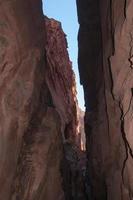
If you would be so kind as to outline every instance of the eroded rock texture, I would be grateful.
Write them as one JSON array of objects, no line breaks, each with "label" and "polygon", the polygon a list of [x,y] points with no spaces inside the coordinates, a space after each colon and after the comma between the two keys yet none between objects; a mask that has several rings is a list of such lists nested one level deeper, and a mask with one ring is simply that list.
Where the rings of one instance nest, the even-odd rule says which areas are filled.
[{"label": "eroded rock texture", "polygon": [[61,23],[53,19],[48,19],[47,17],[45,18],[46,30],[47,40],[45,50],[46,48],[47,62],[47,67],[45,75],[46,81],[52,96],[53,101],[55,106],[58,110],[62,123],[62,132],[64,133],[65,130],[65,134],[63,134],[64,140],[69,140],[73,141],[75,140],[75,136],[77,124],[77,106],[76,91],[75,76],[72,70],[72,64],[69,58],[69,56],[67,50],[67,42],[66,37],[62,29],[61,24]]},{"label": "eroded rock texture", "polygon": [[[48,87],[52,96],[55,107],[59,114],[61,121],[61,128],[62,140],[63,144],[64,156],[61,162],[61,169],[63,181],[62,183],[65,194],[65,200],[69,200],[73,199],[74,200],[84,199],[84,188],[81,170],[79,166],[80,164],[79,159],[81,148],[80,150],[80,145],[81,141],[77,142],[78,135],[77,128],[78,121],[77,118],[77,105],[76,92],[75,79],[74,74],[72,70],[72,64],[69,59],[68,52],[66,51],[67,47],[67,43],[66,38],[61,26],[61,23],[53,19],[49,19],[46,17],[45,19],[47,40],[46,45],[46,50],[47,66],[45,76]],[[81,137],[78,139],[81,140]]]},{"label": "eroded rock texture", "polygon": [[76,123],[76,105],[74,79],[73,74],[67,52],[65,38],[59,23],[54,23],[54,20],[50,20],[46,19],[46,25],[42,11],[41,0],[25,0],[27,1],[20,0],[14,1],[0,0],[0,114],[0,200],[64,200],[64,191],[61,170],[61,164],[64,157],[63,142],[65,137],[74,138],[74,131]]},{"label": "eroded rock texture", "polygon": [[88,165],[88,192],[90,199],[101,200],[129,200],[133,199],[133,50],[133,0],[111,0],[84,0],[86,1],[77,0],[78,14],[80,27],[78,39],[79,41],[79,67],[81,82],[84,88],[85,94],[86,109],[85,124],[87,143]]}]

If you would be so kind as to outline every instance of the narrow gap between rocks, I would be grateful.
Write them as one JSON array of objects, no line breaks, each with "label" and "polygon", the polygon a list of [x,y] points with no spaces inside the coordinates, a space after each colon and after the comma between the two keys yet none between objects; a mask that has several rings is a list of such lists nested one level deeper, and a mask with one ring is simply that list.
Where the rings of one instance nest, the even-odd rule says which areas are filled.
[{"label": "narrow gap between rocks", "polygon": [[[79,25],[78,26],[77,12],[76,3],[74,0],[71,4],[62,2],[60,0],[60,5],[58,9],[57,8],[56,2],[51,0],[52,1],[47,1],[43,2],[43,7],[44,15],[54,24],[59,24],[61,30],[62,28],[66,38],[69,57],[71,61],[71,66],[74,72],[75,86],[74,90],[76,90],[76,96],[74,97],[76,102],[76,128],[74,134],[73,132],[73,121],[68,122],[65,126],[63,132],[63,142],[64,152],[65,156],[61,164],[61,170],[63,178],[63,182],[65,194],[65,200],[84,200],[88,199],[87,194],[86,166],[86,139],[84,127],[84,117],[85,113],[84,100],[84,95],[82,86],[80,84],[78,66],[77,62],[78,60],[78,44],[77,40]],[[68,14],[68,8],[70,13],[70,17]],[[72,138],[72,134],[74,135]]]}]

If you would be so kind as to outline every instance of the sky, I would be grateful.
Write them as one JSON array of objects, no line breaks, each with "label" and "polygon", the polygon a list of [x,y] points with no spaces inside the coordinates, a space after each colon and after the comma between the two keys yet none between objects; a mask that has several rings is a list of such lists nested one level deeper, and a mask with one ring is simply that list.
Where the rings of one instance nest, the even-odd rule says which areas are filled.
[{"label": "sky", "polygon": [[44,14],[48,16],[49,18],[53,18],[61,22],[64,31],[67,36],[68,46],[68,50],[70,58],[73,64],[73,69],[75,73],[76,77],[77,92],[77,96],[79,105],[82,110],[85,110],[84,105],[84,98],[83,89],[81,85],[80,84],[79,77],[77,60],[78,50],[77,42],[78,26],[77,14],[76,5],[76,1],[74,0],[64,0],[66,1],[60,0],[43,0],[43,8]]}]

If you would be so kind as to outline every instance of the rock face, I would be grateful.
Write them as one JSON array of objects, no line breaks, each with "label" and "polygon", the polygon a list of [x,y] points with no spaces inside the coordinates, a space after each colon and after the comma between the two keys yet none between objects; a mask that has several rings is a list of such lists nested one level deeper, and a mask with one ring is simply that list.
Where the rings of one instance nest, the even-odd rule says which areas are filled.
[{"label": "rock face", "polygon": [[[47,67],[45,73],[46,82],[48,86],[50,92],[52,96],[52,99],[56,109],[59,114],[61,122],[61,131],[63,148],[64,152],[64,156],[61,161],[61,170],[63,179],[62,183],[65,194],[65,200],[69,200],[73,199],[74,200],[84,199],[84,188],[81,169],[79,167],[79,163],[80,165],[79,159],[81,148],[80,144],[81,142],[81,136],[79,139],[79,144],[77,141],[78,136],[77,131],[78,120],[77,115],[77,107],[76,90],[75,79],[74,74],[72,70],[72,63],[70,62],[67,50],[67,43],[65,35],[61,27],[61,23],[53,19],[49,19],[45,16],[46,34],[47,39],[45,48],[46,50]],[[50,185],[47,186],[50,187]]]},{"label": "rock face", "polygon": [[81,150],[84,151],[86,150],[86,140],[85,136],[84,123],[84,118],[85,112],[79,107],[77,107],[77,112],[78,124],[77,129],[79,130],[76,131],[77,135],[78,142],[77,142],[80,147]]},{"label": "rock face", "polygon": [[124,1],[126,0],[100,0],[84,0],[86,1],[77,0],[78,15],[80,27],[78,39],[79,41],[79,67],[81,82],[84,88],[86,108],[85,122],[85,126],[87,142],[88,166],[88,187],[89,198],[97,200],[123,200],[133,199],[133,117],[133,11],[133,0]]},{"label": "rock face", "polygon": [[61,167],[63,182],[63,187],[65,194],[65,199],[68,200],[81,200],[81,199],[85,200],[86,198],[84,190],[83,169],[84,168],[86,159],[84,154],[81,150],[81,142],[83,137],[81,135],[81,128],[83,130],[83,124],[81,125],[84,116],[81,110],[79,110],[76,97],[76,87],[74,74],[72,70],[72,64],[69,59],[68,52],[66,51],[67,47],[67,43],[65,35],[61,27],[61,23],[53,19],[49,19],[45,16],[46,34],[47,38],[46,45],[45,50],[46,48],[47,67],[45,75],[47,85],[52,96],[53,102],[59,114],[61,121],[61,130],[63,141],[64,156],[61,163]]},{"label": "rock face", "polygon": [[74,131],[76,128],[76,106],[74,78],[66,47],[65,37],[58,22],[46,19],[46,24],[42,11],[41,0],[35,1],[29,0],[25,1],[21,0],[14,1],[0,0],[0,114],[0,200],[58,200],[64,200],[65,198],[63,187],[63,177],[61,171],[61,165],[64,158],[64,151],[63,144],[66,138],[74,141]]},{"label": "rock face", "polygon": [[78,37],[79,43],[79,67],[81,82],[84,88],[86,108],[85,121],[85,126],[87,146],[87,175],[85,178],[85,189],[83,182],[81,169],[86,159],[84,155],[81,162],[78,161],[78,144],[80,144],[77,131],[77,105],[74,75],[72,69],[67,50],[67,45],[65,36],[61,28],[61,24],[53,19],[49,19],[43,16],[41,0],[19,0],[15,1],[4,0],[0,0],[0,117],[0,200],[79,200],[83,199],[100,200],[133,200],[133,85],[133,0],[77,0],[78,14],[80,28]]},{"label": "rock face", "polygon": [[76,133],[77,121],[77,106],[76,91],[75,76],[72,70],[72,64],[69,58],[69,56],[67,50],[67,41],[64,33],[61,26],[61,23],[53,19],[48,19],[47,17],[45,18],[46,32],[47,40],[45,50],[46,48],[47,64],[47,68],[45,74],[46,81],[53,99],[54,104],[60,116],[62,124],[62,133],[64,140],[69,140],[74,141],[76,136],[75,133]]}]

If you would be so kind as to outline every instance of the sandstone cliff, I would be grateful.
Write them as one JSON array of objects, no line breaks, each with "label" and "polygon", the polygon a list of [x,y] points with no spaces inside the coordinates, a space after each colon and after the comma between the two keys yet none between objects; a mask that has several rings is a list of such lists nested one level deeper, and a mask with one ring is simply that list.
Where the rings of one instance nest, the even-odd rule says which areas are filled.
[{"label": "sandstone cliff", "polygon": [[77,106],[75,80],[67,50],[67,42],[60,23],[54,20],[43,16],[41,0],[29,1],[20,0],[14,1],[4,0],[0,0],[0,114],[0,200],[83,200],[87,199],[94,200],[133,200],[133,84],[133,0],[77,0],[78,18],[80,26],[78,38],[79,44],[79,68],[81,83],[84,87],[86,111],[85,116],[86,147],[87,149],[87,171],[83,182],[84,166],[86,158],[83,153],[83,159],[80,163],[78,155],[81,137],[78,130]]},{"label": "sandstone cliff", "polygon": [[[61,23],[53,19],[49,19],[45,16],[46,37],[47,39],[45,48],[46,50],[47,68],[45,72],[45,78],[53,100],[55,106],[58,111],[59,114],[62,122],[62,133],[64,140],[71,140],[71,142],[73,142],[75,138],[76,129],[77,125],[77,106],[76,89],[75,76],[72,70],[72,64],[69,58],[69,56],[67,50],[67,42],[66,37],[62,29],[61,24]],[[65,135],[64,133],[65,130]]]},{"label": "sandstone cliff", "polygon": [[55,21],[44,18],[42,10],[42,4],[41,0],[37,1],[28,0],[6,1],[0,0],[0,114],[0,200],[54,200],[65,200],[64,187],[64,178],[61,169],[65,153],[63,144],[66,140],[74,141],[74,137],[77,122],[76,117],[76,99],[74,75],[72,70],[67,51],[66,39],[59,23]]},{"label": "sandstone cliff", "polygon": [[[50,92],[52,96],[53,103],[60,117],[61,123],[61,130],[63,151],[64,155],[61,161],[58,157],[61,163],[60,168],[61,166],[62,177],[63,181],[62,182],[63,189],[65,193],[65,200],[72,200],[70,199],[77,200],[83,198],[84,200],[84,186],[83,182],[82,173],[80,166],[79,158],[81,155],[81,135],[80,138],[77,129],[78,124],[77,107],[78,107],[76,95],[76,91],[75,76],[72,70],[72,63],[70,62],[67,50],[67,44],[66,37],[61,27],[61,23],[53,19],[49,19],[45,16],[46,38],[46,45],[45,47],[46,51],[46,55],[47,67],[45,73],[45,78]],[[46,186],[50,188],[50,185]],[[76,141],[78,137],[78,142]]]},{"label": "sandstone cliff", "polygon": [[78,39],[79,41],[79,67],[81,82],[84,88],[86,109],[85,126],[87,141],[88,167],[88,188],[92,188],[88,190],[89,198],[97,200],[129,200],[133,199],[133,119],[133,11],[133,0],[124,1],[126,0],[94,0],[84,0],[86,1],[77,0],[78,15],[80,27]]}]

